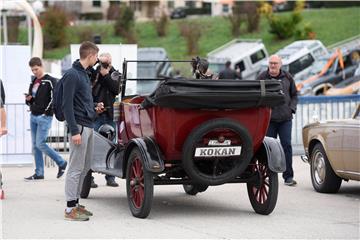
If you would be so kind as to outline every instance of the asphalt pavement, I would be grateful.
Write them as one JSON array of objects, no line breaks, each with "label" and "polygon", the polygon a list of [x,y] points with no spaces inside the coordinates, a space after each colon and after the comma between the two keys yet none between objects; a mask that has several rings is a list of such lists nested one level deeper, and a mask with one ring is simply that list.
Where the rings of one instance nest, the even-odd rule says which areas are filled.
[{"label": "asphalt pavement", "polygon": [[26,182],[22,179],[33,174],[33,168],[28,166],[24,167],[16,166],[2,168],[5,194],[5,199],[0,201],[1,209],[0,216],[2,225],[0,225],[1,239],[17,238],[36,239],[75,239],[142,238],[220,239],[249,238],[293,238],[360,239],[360,183],[352,181],[343,183],[338,194],[321,194],[314,191],[312,187],[309,172],[309,165],[302,162],[299,157],[294,157],[295,179],[299,182],[296,187],[284,186],[279,174],[280,183],[278,201],[274,212],[268,216],[258,215],[253,211],[248,198],[245,184],[230,184],[214,187],[209,187],[206,192],[193,196],[186,195],[181,186],[155,186],[153,203],[151,213],[147,219],[137,219],[132,216],[128,207],[126,195],[125,180],[117,179],[121,187],[115,188],[105,186],[104,175],[94,174],[99,187],[91,190],[89,198],[80,201],[95,214],[88,222],[70,222],[63,219],[65,206],[64,191],[64,178],[56,179],[57,167],[45,168],[45,180],[38,182]]}]

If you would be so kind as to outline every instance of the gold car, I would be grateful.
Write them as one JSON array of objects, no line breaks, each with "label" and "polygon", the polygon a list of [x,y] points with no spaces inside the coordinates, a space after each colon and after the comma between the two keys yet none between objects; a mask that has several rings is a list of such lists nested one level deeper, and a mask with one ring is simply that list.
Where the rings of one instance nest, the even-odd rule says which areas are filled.
[{"label": "gold car", "polygon": [[360,105],[358,105],[352,119],[334,120],[330,120],[323,122],[317,122],[306,125],[302,130],[304,147],[306,156],[302,156],[303,161],[308,162],[311,167],[310,169],[312,184],[315,190],[324,193],[334,193],[338,191],[341,185],[342,180],[355,180],[360,181]]}]

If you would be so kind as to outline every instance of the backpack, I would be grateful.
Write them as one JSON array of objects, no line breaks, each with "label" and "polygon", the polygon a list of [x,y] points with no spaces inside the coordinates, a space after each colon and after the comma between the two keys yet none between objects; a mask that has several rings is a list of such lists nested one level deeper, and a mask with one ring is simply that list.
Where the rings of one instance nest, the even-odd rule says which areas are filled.
[{"label": "backpack", "polygon": [[64,113],[62,108],[63,96],[63,78],[61,78],[57,83],[55,86],[53,96],[53,111],[55,116],[57,120],[61,122],[65,121],[65,118]]}]

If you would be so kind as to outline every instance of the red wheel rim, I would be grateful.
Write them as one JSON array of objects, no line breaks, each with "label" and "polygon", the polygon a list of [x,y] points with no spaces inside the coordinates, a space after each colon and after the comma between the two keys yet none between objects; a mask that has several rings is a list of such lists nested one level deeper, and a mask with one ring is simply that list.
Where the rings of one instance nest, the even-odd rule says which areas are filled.
[{"label": "red wheel rim", "polygon": [[254,172],[259,174],[259,182],[256,187],[256,185],[252,187],[252,192],[254,196],[256,201],[260,204],[263,204],[267,201],[269,193],[270,179],[269,180],[268,170],[266,166],[258,162],[252,167]]},{"label": "red wheel rim", "polygon": [[144,182],[143,167],[140,159],[136,156],[135,160],[132,163],[132,164],[130,172],[130,191],[131,195],[130,197],[133,203],[136,208],[140,208],[142,206],[144,199]]}]

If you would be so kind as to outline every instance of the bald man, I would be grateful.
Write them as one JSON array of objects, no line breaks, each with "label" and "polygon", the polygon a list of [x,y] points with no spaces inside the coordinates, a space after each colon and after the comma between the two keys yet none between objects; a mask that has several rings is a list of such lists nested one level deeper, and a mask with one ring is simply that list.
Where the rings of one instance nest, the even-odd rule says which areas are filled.
[{"label": "bald man", "polygon": [[283,148],[285,154],[286,160],[286,170],[283,174],[284,184],[288,186],[294,186],[298,183],[294,179],[294,174],[292,166],[292,152],[291,137],[292,121],[293,115],[296,111],[297,99],[297,92],[294,80],[292,76],[287,72],[281,69],[282,63],[281,58],[277,55],[272,55],[269,59],[268,69],[260,74],[257,79],[259,80],[274,79],[280,80],[282,85],[283,90],[285,97],[285,104],[278,106],[272,108],[271,121],[267,132],[267,136],[275,138],[279,136],[281,144]]},{"label": "bald man", "polygon": [[[107,110],[97,115],[94,126],[95,131],[98,131],[102,125],[107,124],[113,127],[116,132],[116,125],[113,119],[113,105],[116,97],[119,93],[120,80],[113,80],[111,77],[111,73],[115,71],[112,65],[112,58],[110,53],[101,53],[99,56],[100,66],[97,67],[95,71],[93,71],[91,75],[92,89],[92,95],[95,102],[103,102],[105,109]],[[112,187],[119,187],[118,183],[115,181],[115,177],[110,175],[105,175],[106,185]],[[92,177],[91,187],[96,189],[97,185],[94,181],[94,178]]]}]

